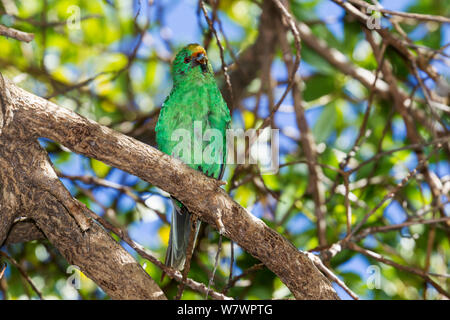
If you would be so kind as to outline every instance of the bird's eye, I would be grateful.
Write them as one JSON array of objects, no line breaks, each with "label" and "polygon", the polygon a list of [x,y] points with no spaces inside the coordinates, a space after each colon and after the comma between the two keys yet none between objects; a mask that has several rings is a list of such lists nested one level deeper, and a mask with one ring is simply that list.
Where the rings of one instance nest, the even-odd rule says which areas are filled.
[{"label": "bird's eye", "polygon": [[192,60],[188,57],[187,57],[184,59],[184,63],[188,63]]}]

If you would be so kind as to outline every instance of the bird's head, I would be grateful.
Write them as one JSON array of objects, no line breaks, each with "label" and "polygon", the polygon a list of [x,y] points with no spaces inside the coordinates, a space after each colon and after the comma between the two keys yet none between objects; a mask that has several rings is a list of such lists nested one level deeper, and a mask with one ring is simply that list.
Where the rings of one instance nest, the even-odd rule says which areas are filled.
[{"label": "bird's head", "polygon": [[211,65],[208,60],[205,49],[198,44],[189,44],[178,52],[174,60],[172,68],[172,72],[175,83],[176,82],[190,75],[200,75],[205,74],[212,73],[212,69]]}]

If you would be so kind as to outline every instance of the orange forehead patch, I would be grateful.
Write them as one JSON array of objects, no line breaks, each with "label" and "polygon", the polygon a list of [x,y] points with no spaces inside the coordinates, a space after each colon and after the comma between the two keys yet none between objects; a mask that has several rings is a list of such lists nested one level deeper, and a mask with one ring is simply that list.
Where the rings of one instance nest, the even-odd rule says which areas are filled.
[{"label": "orange forehead patch", "polygon": [[187,46],[187,48],[192,54],[192,56],[198,56],[200,54],[204,54],[206,57],[206,52],[204,48],[201,46],[197,44],[191,44]]}]

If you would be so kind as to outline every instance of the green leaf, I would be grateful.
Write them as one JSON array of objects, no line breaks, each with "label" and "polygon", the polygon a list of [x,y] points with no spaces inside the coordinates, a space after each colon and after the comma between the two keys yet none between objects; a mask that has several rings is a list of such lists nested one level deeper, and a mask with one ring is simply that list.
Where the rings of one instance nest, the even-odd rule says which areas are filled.
[{"label": "green leaf", "polygon": [[306,85],[305,89],[303,93],[303,97],[305,101],[312,101],[332,92],[334,92],[336,87],[334,77],[326,75],[322,75],[318,74],[309,79],[305,84]]},{"label": "green leaf", "polygon": [[93,170],[98,177],[104,178],[108,173],[110,169],[110,167],[102,162],[99,161],[95,159],[91,159],[90,162]]},{"label": "green leaf", "polygon": [[335,104],[336,103],[332,102],[324,107],[324,109],[321,114],[319,118],[315,124],[312,130],[314,136],[317,143],[324,142],[329,136],[335,128],[334,124],[336,120],[337,116]]}]

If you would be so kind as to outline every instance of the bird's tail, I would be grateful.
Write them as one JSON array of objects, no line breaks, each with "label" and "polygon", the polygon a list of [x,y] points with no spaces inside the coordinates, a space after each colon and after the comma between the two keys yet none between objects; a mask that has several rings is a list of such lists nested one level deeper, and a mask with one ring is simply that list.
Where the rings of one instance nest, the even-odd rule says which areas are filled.
[{"label": "bird's tail", "polygon": [[[187,248],[189,243],[190,229],[191,231],[190,222],[190,214],[186,207],[176,200],[172,198],[172,201],[174,209],[172,215],[172,219],[170,231],[168,248],[167,250],[165,264],[176,269],[181,271],[183,269],[187,254]],[[197,225],[194,241],[194,245],[199,232],[200,222]]]}]

